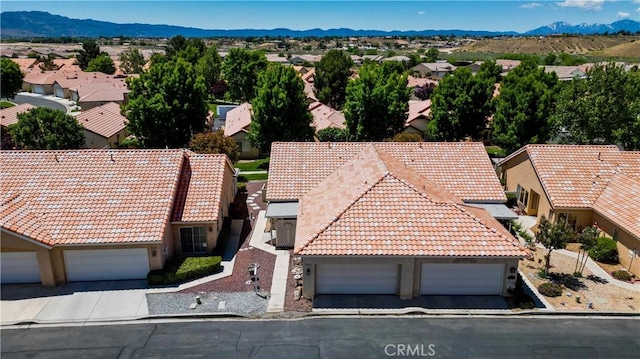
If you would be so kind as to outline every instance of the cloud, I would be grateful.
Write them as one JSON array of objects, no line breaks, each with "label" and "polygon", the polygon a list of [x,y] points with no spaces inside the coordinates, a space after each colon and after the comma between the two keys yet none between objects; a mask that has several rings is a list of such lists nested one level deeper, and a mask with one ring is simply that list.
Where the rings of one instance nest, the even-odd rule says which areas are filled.
[{"label": "cloud", "polygon": [[556,3],[559,7],[568,8],[573,7],[582,9],[587,10],[592,10],[597,11],[602,10],[602,5],[604,4],[604,0],[564,0],[566,1]]},{"label": "cloud", "polygon": [[423,11],[418,11],[418,14],[421,15],[425,14],[427,12]]},{"label": "cloud", "polygon": [[627,18],[631,15],[627,12],[623,12],[619,11],[618,13],[617,11],[617,17],[620,18]]},{"label": "cloud", "polygon": [[543,4],[532,2],[534,3],[529,3],[521,5],[520,8],[528,9],[532,9],[543,6],[541,5]]}]

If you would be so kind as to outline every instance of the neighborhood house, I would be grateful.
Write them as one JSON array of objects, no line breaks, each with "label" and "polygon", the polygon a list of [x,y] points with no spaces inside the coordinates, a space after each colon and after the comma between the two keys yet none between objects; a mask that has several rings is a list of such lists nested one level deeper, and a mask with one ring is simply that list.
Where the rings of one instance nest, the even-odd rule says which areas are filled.
[{"label": "neighborhood house", "polygon": [[0,204],[1,256],[1,283],[25,283],[40,282],[47,287],[71,281],[138,279],[145,278],[149,271],[162,268],[166,261],[174,256],[210,253],[215,248],[222,224],[235,195],[235,170],[226,155],[199,155],[186,150],[64,150],[60,151],[9,151],[2,154],[0,178],[2,200]]},{"label": "neighborhood house", "polygon": [[292,247],[303,260],[303,295],[308,298],[321,294],[396,294],[405,299],[427,294],[458,295],[508,295],[508,289],[515,285],[519,259],[529,254],[499,221],[518,218],[502,204],[506,198],[482,144],[476,143],[273,143],[271,153],[270,172],[266,196],[268,203],[266,215],[271,221],[271,232],[276,247]]}]

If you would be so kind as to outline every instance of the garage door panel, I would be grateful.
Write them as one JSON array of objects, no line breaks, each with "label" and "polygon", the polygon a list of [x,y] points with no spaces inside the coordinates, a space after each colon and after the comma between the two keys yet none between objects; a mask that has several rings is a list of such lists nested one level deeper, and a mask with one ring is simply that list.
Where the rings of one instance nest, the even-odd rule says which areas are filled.
[{"label": "garage door panel", "polygon": [[488,264],[483,264],[449,263],[445,264],[437,263],[426,263],[422,265],[421,280],[421,294],[426,295],[500,295],[502,291],[503,275],[505,264],[500,263]]},{"label": "garage door panel", "polygon": [[70,250],[64,251],[64,255],[67,269],[67,276],[69,281],[121,280],[132,279],[141,279],[145,278],[149,271],[149,264],[147,250],[146,248],[136,248],[132,249],[87,250]]},{"label": "garage door panel", "polygon": [[398,274],[398,266],[394,264],[317,264],[316,282],[317,294],[395,294],[397,290]]},{"label": "garage door panel", "polygon": [[39,267],[36,252],[2,252],[0,259],[0,267],[1,283],[5,284],[16,283],[37,283],[41,282]]}]

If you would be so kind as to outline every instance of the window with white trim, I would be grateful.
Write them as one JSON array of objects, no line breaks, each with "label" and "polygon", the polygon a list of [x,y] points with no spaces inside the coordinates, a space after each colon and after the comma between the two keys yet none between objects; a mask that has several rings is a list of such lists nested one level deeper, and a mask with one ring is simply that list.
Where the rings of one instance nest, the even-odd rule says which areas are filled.
[{"label": "window with white trim", "polygon": [[527,206],[529,197],[529,192],[523,188],[523,187],[518,184],[517,187],[518,203],[525,207]]},{"label": "window with white trim", "polygon": [[206,238],[206,227],[180,227],[180,235],[181,249],[182,253],[206,253],[207,249]]}]

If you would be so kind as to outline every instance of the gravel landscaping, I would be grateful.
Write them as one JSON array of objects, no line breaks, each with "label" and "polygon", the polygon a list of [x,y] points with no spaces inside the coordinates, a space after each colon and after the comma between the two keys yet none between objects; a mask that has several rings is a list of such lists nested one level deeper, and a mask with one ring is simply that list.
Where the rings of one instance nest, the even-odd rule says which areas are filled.
[{"label": "gravel landscaping", "polygon": [[[169,293],[147,294],[147,302],[149,314],[179,314],[202,313],[234,313],[253,316],[261,315],[265,313],[268,305],[268,299],[263,298],[252,292],[234,293],[204,293]],[[193,309],[189,307],[196,302],[196,295],[200,295],[202,303],[198,305]]]},{"label": "gravel landscaping", "polygon": [[290,251],[290,259],[289,268],[285,298],[284,311],[287,312],[312,312],[312,301],[301,297],[298,301],[294,297],[296,285],[296,281],[292,272],[294,269],[294,260],[296,256],[293,253],[293,250]]},{"label": "gravel landscaping", "polygon": [[[626,289],[607,282],[601,278],[595,276],[586,267],[581,278],[576,278],[572,276],[577,260],[552,251],[550,273],[554,275],[555,281],[562,285],[563,292],[561,296],[552,298],[544,297],[556,310],[583,310],[629,312],[638,312],[640,308],[640,292]],[[544,256],[547,250],[537,249],[533,254],[533,260],[522,259],[519,267],[536,288],[549,280],[538,278],[538,269],[544,267]],[[589,309],[586,303],[592,303],[593,308]],[[576,296],[580,296],[580,304],[576,300]]]}]

